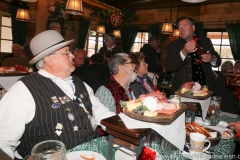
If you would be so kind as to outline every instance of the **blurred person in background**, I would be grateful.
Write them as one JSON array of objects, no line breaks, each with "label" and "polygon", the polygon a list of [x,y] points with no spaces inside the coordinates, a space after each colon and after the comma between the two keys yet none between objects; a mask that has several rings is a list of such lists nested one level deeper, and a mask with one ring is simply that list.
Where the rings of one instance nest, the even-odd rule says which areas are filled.
[{"label": "blurred person in background", "polygon": [[77,68],[84,65],[86,58],[86,52],[85,54],[84,50],[80,49],[77,48],[76,50],[75,48],[74,55],[75,56],[73,60],[75,68],[76,67]]},{"label": "blurred person in background", "polygon": [[94,93],[95,94],[100,86],[107,84],[110,80],[110,71],[108,67],[104,65],[103,66],[104,60],[104,58],[102,54],[97,53],[95,54],[94,54],[90,57],[90,61],[89,65],[85,65],[81,67],[76,68],[73,74],[77,76],[82,80],[85,82],[93,89]]},{"label": "blurred person in background", "polygon": [[148,44],[144,44],[142,48],[140,50],[145,56],[145,61],[148,65],[148,75],[152,80],[154,85],[157,85],[157,78],[159,78],[161,76],[163,69],[161,65],[160,64],[160,59],[161,51],[159,46],[160,44],[160,40],[158,36],[152,36],[149,40]]},{"label": "blurred person in background", "polygon": [[121,47],[116,46],[115,43],[115,38],[114,34],[110,33],[106,34],[104,36],[104,42],[105,46],[101,47],[98,53],[103,54],[105,59],[105,60],[104,64],[107,65],[108,65],[108,61],[111,57],[113,55],[118,53],[122,53],[124,52]]},{"label": "blurred person in background", "polygon": [[238,100],[234,94],[234,90],[232,88],[228,88],[226,85],[226,72],[229,70],[233,70],[233,63],[230,61],[225,61],[221,66],[221,70],[214,82],[215,86],[215,95],[221,97],[221,102],[220,109],[221,111],[230,113],[237,114],[238,108]]},{"label": "blurred person in background", "polygon": [[235,70],[239,72],[240,72],[240,60],[236,60],[234,64],[234,70]]},{"label": "blurred person in background", "polygon": [[29,45],[25,45],[23,49],[21,51],[19,55],[19,57],[12,57],[6,58],[3,62],[1,66],[4,67],[9,66],[13,66],[18,65],[30,68],[33,68],[34,71],[36,71],[35,65],[31,64],[29,64],[29,62],[33,57],[33,55],[30,49]]},{"label": "blurred person in background", "polygon": [[13,44],[11,49],[12,51],[12,53],[4,57],[4,60],[8,58],[15,57],[20,57],[20,54],[22,50],[22,48],[19,44],[15,43],[17,44]]},{"label": "blurred person in background", "polygon": [[131,53],[130,56],[131,60],[132,58],[134,65],[135,63],[135,71],[137,75],[137,80],[130,84],[130,88],[131,88],[133,93],[132,97],[133,99],[137,99],[140,95],[149,93],[150,92],[154,92],[154,85],[150,77],[147,75],[148,71],[148,65],[144,60],[145,55],[141,52],[137,52],[135,53]]}]

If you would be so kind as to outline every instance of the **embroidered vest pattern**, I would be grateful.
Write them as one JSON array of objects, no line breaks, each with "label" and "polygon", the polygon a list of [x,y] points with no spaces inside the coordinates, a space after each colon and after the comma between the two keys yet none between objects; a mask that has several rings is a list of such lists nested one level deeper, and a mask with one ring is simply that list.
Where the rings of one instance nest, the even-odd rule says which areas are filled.
[{"label": "embroidered vest pattern", "polygon": [[[61,141],[66,145],[66,149],[70,149],[84,142],[89,141],[97,137],[97,131],[93,131],[90,120],[87,115],[84,111],[79,105],[77,101],[69,99],[69,101],[62,104],[59,99],[67,95],[50,79],[45,77],[44,77],[37,73],[34,73],[30,75],[20,79],[24,83],[31,93],[34,99],[36,106],[35,115],[32,121],[25,125],[25,130],[23,135],[21,139],[21,143],[17,149],[20,155],[24,157],[27,155],[31,154],[31,151],[34,145],[42,141],[49,140],[57,140]],[[80,79],[73,75],[73,82],[75,85],[76,90],[75,95],[78,99],[80,96],[84,104],[84,105],[92,116],[92,107],[87,90],[84,84]],[[56,96],[58,100],[61,105],[59,108],[55,108],[51,107],[53,103],[52,97]],[[57,123],[61,123],[63,126],[61,135],[59,137],[55,132]],[[70,108],[72,113],[74,114],[75,120],[73,121],[69,120],[68,115],[66,108]],[[74,126],[78,126],[78,131],[74,131]]]}]

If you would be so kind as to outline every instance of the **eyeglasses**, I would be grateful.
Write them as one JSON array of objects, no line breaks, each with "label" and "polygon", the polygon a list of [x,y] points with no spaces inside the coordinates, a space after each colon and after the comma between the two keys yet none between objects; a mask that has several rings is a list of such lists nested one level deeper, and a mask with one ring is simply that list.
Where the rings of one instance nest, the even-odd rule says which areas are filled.
[{"label": "eyeglasses", "polygon": [[127,62],[124,64],[133,64],[133,61],[129,61],[131,62]]},{"label": "eyeglasses", "polygon": [[56,53],[56,52],[51,55],[57,54],[60,54],[65,56],[69,58],[69,57],[71,53],[69,50],[67,51],[66,51],[62,53]]}]

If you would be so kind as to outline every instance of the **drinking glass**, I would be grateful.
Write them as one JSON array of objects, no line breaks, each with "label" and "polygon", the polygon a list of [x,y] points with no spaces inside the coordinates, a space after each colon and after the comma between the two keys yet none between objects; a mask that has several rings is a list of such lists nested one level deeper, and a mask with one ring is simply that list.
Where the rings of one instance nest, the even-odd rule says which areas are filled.
[{"label": "drinking glass", "polygon": [[176,147],[164,138],[163,138],[161,142],[161,153],[164,155],[173,155],[178,154],[179,151],[177,147]]},{"label": "drinking glass", "polygon": [[39,143],[34,146],[31,152],[31,154],[32,160],[63,160],[67,160],[66,155],[66,149],[64,143],[61,142],[56,140],[47,140],[49,141],[44,141]]},{"label": "drinking glass", "polygon": [[149,133],[146,137],[146,141],[145,145],[151,148],[156,151],[159,151],[160,150],[161,142],[163,138],[161,135],[156,132],[157,131],[151,130],[153,131]]},{"label": "drinking glass", "polygon": [[220,107],[221,101],[221,97],[217,96],[212,96],[211,99],[210,104],[208,110],[208,114],[210,119],[211,125],[217,125],[219,123]]},{"label": "drinking glass", "polygon": [[191,124],[191,118],[192,114],[188,112],[185,112],[185,122],[190,122]]}]

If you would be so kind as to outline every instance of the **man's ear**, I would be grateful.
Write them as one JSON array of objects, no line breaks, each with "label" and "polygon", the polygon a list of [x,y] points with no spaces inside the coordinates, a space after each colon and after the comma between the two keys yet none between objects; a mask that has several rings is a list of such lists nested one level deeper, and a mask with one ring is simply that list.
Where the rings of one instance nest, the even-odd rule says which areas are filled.
[{"label": "man's ear", "polygon": [[49,66],[52,67],[53,65],[52,58],[51,60],[50,56],[48,56],[44,58],[44,62]]},{"label": "man's ear", "polygon": [[125,71],[124,66],[123,65],[119,65],[118,69],[119,67],[119,72],[124,73]]}]

